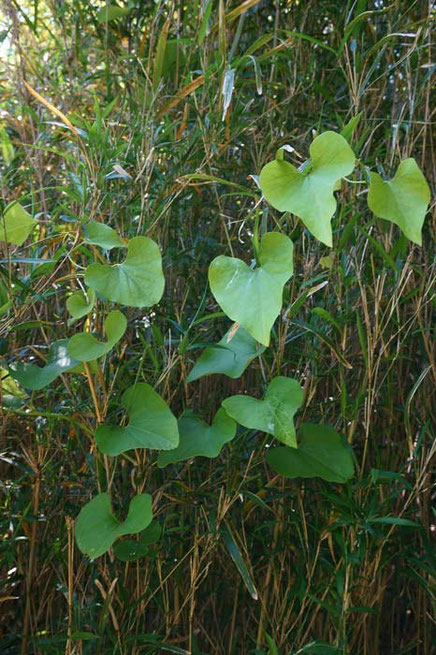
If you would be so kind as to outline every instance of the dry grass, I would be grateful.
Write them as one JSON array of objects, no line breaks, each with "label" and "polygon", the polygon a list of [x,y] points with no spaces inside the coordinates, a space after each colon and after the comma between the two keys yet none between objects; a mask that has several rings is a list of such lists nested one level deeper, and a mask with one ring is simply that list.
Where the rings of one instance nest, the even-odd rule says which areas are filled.
[{"label": "dry grass", "polygon": [[[402,157],[414,156],[434,189],[434,102],[431,96],[432,16],[426,2],[395,2],[378,12],[370,2],[278,1],[213,3],[210,31],[198,45],[200,3],[134,3],[130,17],[107,27],[95,22],[95,10],[83,0],[18,4],[4,0],[2,12],[16,56],[3,65],[2,116],[17,155],[2,171],[2,200],[25,199],[42,222],[39,239],[16,254],[2,245],[1,277],[18,285],[12,313],[3,318],[1,350],[7,361],[43,352],[43,346],[67,335],[65,301],[67,290],[76,288],[87,259],[75,220],[100,218],[126,236],[144,232],[159,241],[165,255],[166,293],[148,328],[141,312],[130,308],[128,336],[95,375],[65,376],[32,397],[25,409],[3,411],[1,428],[2,582],[1,653],[207,653],[220,655],[321,653],[430,655],[434,650],[435,609],[434,500],[435,409],[434,282],[434,217],[427,216],[422,249],[408,243],[394,227],[371,217],[358,184],[343,194],[335,226],[334,252],[318,244],[297,221],[268,209],[251,179],[285,142],[305,158],[313,129],[341,129],[351,117],[363,112],[352,142],[358,158],[391,174]],[[209,419],[226,396],[246,390],[260,397],[266,381],[278,374],[297,377],[305,388],[305,404],[297,420],[329,423],[345,434],[356,455],[357,478],[344,487],[315,481],[288,481],[274,475],[263,460],[268,438],[243,430],[217,460],[201,460],[160,471],[151,452],[136,451],[116,459],[99,456],[92,437],[97,421],[117,413],[119,393],[136,379],[152,382],[177,415],[188,405]],[[225,318],[192,322],[218,310],[206,285],[208,263],[221,252],[250,259],[250,233],[256,211],[264,225],[284,229],[295,241],[295,270],[271,347],[238,381],[212,375],[189,385],[185,379],[200,350],[179,348],[186,333],[190,345],[216,341],[228,326]],[[109,488],[121,512],[134,492],[149,491],[163,528],[161,540],[139,562],[121,563],[110,553],[91,563],[74,548],[72,520],[92,494]],[[250,58],[238,68],[232,102],[223,122],[220,89],[229,52],[233,62],[265,34],[271,35],[253,51],[262,80],[262,95],[257,94],[255,68]],[[155,52],[165,36],[189,40],[176,51],[173,67],[159,74]],[[75,136],[50,109],[27,90],[26,82],[89,137]],[[377,515],[415,521],[419,527],[371,523]],[[132,181],[106,179],[116,162],[131,174]],[[221,178],[240,187],[188,179],[193,172]],[[56,262],[39,266],[12,261],[14,257],[56,258]],[[247,570],[245,581],[230,555],[229,547],[238,550]],[[335,325],[312,312],[318,306],[330,314]],[[351,23],[360,12],[369,10],[369,18]],[[305,37],[315,37],[339,55]],[[103,304],[94,324],[102,326]],[[331,269],[320,261],[332,254]],[[297,304],[305,291],[311,292],[302,305]],[[40,10],[33,30],[34,7]],[[246,587],[255,585],[257,600]]]}]

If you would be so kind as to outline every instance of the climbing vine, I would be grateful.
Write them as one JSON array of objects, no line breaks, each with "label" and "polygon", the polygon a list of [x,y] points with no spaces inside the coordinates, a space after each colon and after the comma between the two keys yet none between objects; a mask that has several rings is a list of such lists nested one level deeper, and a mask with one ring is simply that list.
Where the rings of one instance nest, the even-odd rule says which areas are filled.
[{"label": "climbing vine", "polygon": [[[107,407],[99,405],[95,381],[101,373],[99,361],[103,356],[106,367],[114,347],[122,343],[129,322],[120,307],[152,308],[161,300],[165,285],[161,252],[156,242],[144,235],[127,240],[106,224],[92,220],[82,225],[80,237],[89,261],[83,274],[77,273],[78,290],[69,295],[65,303],[69,314],[68,337],[52,343],[47,362],[42,368],[30,362],[10,361],[6,367],[13,380],[26,390],[41,390],[64,373],[84,375],[88,382],[95,409],[94,447],[105,457],[116,457],[135,449],[157,451],[157,466],[161,468],[198,457],[216,458],[237,433],[237,425],[269,435],[274,439],[265,461],[277,474],[290,478],[319,477],[329,482],[344,483],[354,475],[353,451],[343,436],[327,425],[303,423],[299,430],[295,430],[294,417],[303,404],[303,390],[297,380],[279,376],[269,380],[263,400],[244,394],[224,397],[211,425],[188,410],[178,419],[164,400],[148,383],[138,381],[124,391],[118,405],[124,412],[116,423],[106,420]],[[336,192],[351,184],[368,185],[368,205],[374,216],[395,223],[410,241],[421,245],[421,231],[430,198],[429,187],[415,160],[409,157],[400,163],[392,180],[386,179],[382,172],[369,171],[363,161],[357,161],[348,141],[356,124],[355,120],[339,134],[329,130],[315,137],[309,149],[309,158],[298,169],[285,158],[290,146],[280,147],[274,160],[264,166],[257,180],[265,200],[278,211],[296,215],[312,235],[331,248],[334,240],[331,222],[337,208]],[[208,275],[210,290],[221,309],[233,323],[217,344],[204,348],[186,379],[192,386],[205,375],[224,375],[234,379],[240,377],[246,368],[270,346],[271,331],[282,310],[284,288],[293,274],[293,244],[281,219],[273,231],[267,231],[256,215],[252,239],[252,252],[246,261],[221,254],[210,263]],[[109,479],[107,491],[94,496],[78,513],[75,529],[77,545],[82,552],[92,558],[99,557],[114,545],[114,553],[122,560],[139,558],[154,539],[154,530],[151,496],[145,492],[132,497],[125,522],[118,521],[112,513]],[[21,246],[38,223],[18,202],[5,208],[0,224],[0,240]],[[0,312],[4,314],[11,310],[7,290],[0,287]],[[121,536],[140,533],[139,541],[117,541]],[[70,334],[79,320],[84,320],[83,330]],[[360,179],[348,179],[356,169]],[[104,333],[104,340],[95,336],[94,332]],[[100,311],[106,312],[102,326]]]}]

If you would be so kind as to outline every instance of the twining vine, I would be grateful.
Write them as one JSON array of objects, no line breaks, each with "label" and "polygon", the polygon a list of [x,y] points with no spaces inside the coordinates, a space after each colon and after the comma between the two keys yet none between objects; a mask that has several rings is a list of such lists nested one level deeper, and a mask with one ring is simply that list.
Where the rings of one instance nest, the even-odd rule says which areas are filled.
[{"label": "twining vine", "polygon": [[[159,246],[147,236],[137,236],[127,241],[114,230],[101,222],[89,221],[83,228],[83,241],[106,251],[114,249],[125,250],[124,260],[118,264],[102,263],[103,257],[86,267],[81,290],[69,295],[66,304],[70,316],[69,325],[85,317],[86,330],[52,344],[45,367],[13,360],[6,365],[9,375],[26,390],[38,390],[50,385],[59,375],[69,372],[86,374],[90,383],[98,423],[94,434],[96,446],[106,457],[115,457],[130,450],[143,448],[159,451],[156,464],[161,468],[200,456],[215,458],[236,435],[238,425],[270,435],[283,445],[268,449],[266,460],[275,472],[288,478],[319,477],[329,482],[344,483],[354,475],[353,452],[345,439],[330,426],[305,423],[296,433],[294,416],[303,403],[303,390],[296,380],[281,376],[270,379],[263,400],[245,394],[224,398],[210,426],[188,410],[177,420],[168,405],[149,384],[140,381],[123,392],[121,403],[129,420],[120,425],[106,422],[99,407],[92,376],[98,369],[96,360],[108,354],[122,339],[127,327],[127,319],[119,308],[109,311],[104,320],[105,341],[101,341],[92,334],[90,316],[100,299],[128,307],[151,307],[161,300],[165,283]],[[260,238],[256,228],[253,238],[253,259],[248,263],[236,258],[220,255],[210,263],[209,284],[213,297],[234,324],[216,345],[205,348],[186,379],[191,383],[206,375],[219,374],[238,379],[256,356],[261,355],[270,344],[270,332],[282,309],[284,287],[293,274],[293,243],[289,237],[278,231],[266,232]],[[264,198],[276,209],[299,217],[309,232],[328,247],[333,245],[331,221],[337,207],[335,192],[347,183],[356,166],[356,158],[348,141],[356,124],[354,120],[339,134],[332,131],[323,132],[313,140],[309,151],[310,157],[299,169],[286,160],[287,145],[278,150],[275,160],[264,166],[258,180]],[[142,533],[145,537],[134,547],[134,557],[141,557],[153,536],[151,495],[144,493],[132,497],[126,520],[122,523],[113,516],[110,493],[100,493],[81,509],[75,524],[76,541],[80,551],[95,560],[115,544],[114,553],[122,559],[133,558],[125,541],[116,541],[123,535]],[[369,183],[368,206],[375,216],[395,223],[408,239],[421,246],[421,231],[430,199],[430,189],[413,157],[401,162],[392,180],[358,162],[363,184]],[[30,235],[38,222],[16,201],[5,208],[0,223],[0,240],[20,247]],[[0,284],[0,316],[11,309],[10,291]]]}]

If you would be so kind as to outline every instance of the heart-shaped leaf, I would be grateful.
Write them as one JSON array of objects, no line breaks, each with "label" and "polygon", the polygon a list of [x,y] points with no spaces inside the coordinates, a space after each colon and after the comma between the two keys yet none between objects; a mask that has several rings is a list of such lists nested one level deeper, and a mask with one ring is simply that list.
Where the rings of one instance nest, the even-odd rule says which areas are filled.
[{"label": "heart-shaped leaf", "polygon": [[159,467],[162,468],[169,464],[184,461],[199,456],[211,458],[215,458],[219,455],[224,444],[232,440],[236,433],[236,423],[221,407],[218,411],[211,426],[191,413],[184,415],[179,421],[179,427],[180,441],[178,447],[170,451],[160,454],[157,461]]},{"label": "heart-shaped leaf", "polygon": [[87,362],[98,359],[110,351],[114,346],[123,336],[127,326],[127,321],[124,315],[119,310],[114,310],[108,314],[105,320],[105,330],[107,337],[107,342],[99,342],[90,332],[85,332],[72,336],[68,342],[68,351],[71,356],[78,361]]},{"label": "heart-shaped leaf", "polygon": [[355,156],[346,140],[340,135],[329,130],[315,138],[310,147],[310,159],[301,171],[283,159],[283,153],[279,151],[279,158],[265,165],[260,174],[259,180],[262,192],[269,203],[279,211],[290,212],[299,216],[311,233],[322,242],[331,247],[332,243],[331,219],[336,209],[337,204],[333,192],[337,181],[354,170]]},{"label": "heart-shaped leaf", "polygon": [[370,172],[370,186],[368,196],[368,206],[377,217],[388,220],[398,225],[406,237],[418,245],[422,244],[421,231],[428,205],[431,198],[430,189],[422,172],[413,158],[409,158],[401,162],[393,179],[389,181],[384,181],[379,174],[374,172]]},{"label": "heart-shaped leaf", "polygon": [[148,554],[150,546],[154,544],[160,540],[162,532],[162,528],[159,522],[154,519],[139,535],[139,541],[130,539],[116,542],[113,548],[115,556],[122,561],[134,561]]},{"label": "heart-shaped leaf", "polygon": [[60,375],[77,367],[82,364],[73,358],[69,353],[67,347],[68,340],[64,339],[53,343],[49,351],[47,363],[43,368],[31,363],[23,363],[19,362],[12,365],[9,370],[12,377],[19,382],[22,387],[31,390],[38,390],[43,388],[52,382]]},{"label": "heart-shaped leaf", "polygon": [[140,542],[145,545],[152,545],[158,542],[162,535],[162,527],[158,520],[153,520],[149,526],[144,530],[140,533],[139,538]]},{"label": "heart-shaped leaf", "polygon": [[139,236],[129,240],[127,256],[123,263],[114,265],[106,265],[99,263],[91,264],[85,271],[85,283],[108,300],[128,306],[139,307],[148,307],[158,303],[162,296],[165,282],[162,269],[162,260],[158,245],[147,237]]},{"label": "heart-shaped leaf", "polygon": [[191,382],[204,376],[212,374],[223,374],[234,379],[239,378],[250,363],[256,356],[262,354],[265,350],[265,346],[261,346],[256,340],[251,337],[247,331],[240,327],[233,336],[230,341],[227,341],[229,332],[226,333],[216,346],[208,346],[200,356],[188,376],[187,381]]},{"label": "heart-shaped leaf", "polygon": [[90,221],[84,225],[85,239],[86,242],[91,244],[96,245],[108,250],[115,248],[125,247],[125,245],[115,230],[105,224],[94,221]]},{"label": "heart-shaped leaf", "polygon": [[146,555],[148,551],[148,546],[140,542],[129,539],[127,540],[119,541],[114,545],[113,550],[116,557],[120,560],[126,562],[131,561],[135,561]]},{"label": "heart-shaped leaf", "polygon": [[268,433],[287,445],[296,447],[296,437],[293,417],[303,401],[303,392],[297,380],[279,376],[273,379],[268,386],[264,400],[256,399],[246,395],[238,395],[227,398],[222,403],[228,414],[244,427]]},{"label": "heart-shaped leaf", "polygon": [[342,437],[332,427],[307,423],[302,426],[298,435],[298,448],[279,447],[269,450],[267,457],[267,463],[278,473],[289,478],[301,477],[306,478],[319,477],[327,481],[344,483],[354,475],[354,467],[351,449]]},{"label": "heart-shaped leaf", "polygon": [[152,520],[152,497],[148,494],[136,495],[131,501],[127,517],[124,522],[119,522],[114,516],[112,512],[110,495],[102,492],[83,507],[75,523],[75,534],[77,545],[81,552],[94,559],[105,553],[112,545],[115,540],[121,536],[140,532],[148,526]]},{"label": "heart-shaped leaf", "polygon": [[222,309],[233,321],[237,322],[255,339],[265,346],[269,345],[271,328],[280,312],[282,305],[283,286],[293,273],[293,245],[291,240],[284,235],[276,232],[270,232],[263,237],[259,253],[259,267],[252,269],[242,260],[221,255],[213,260],[209,268],[209,281],[212,292]]},{"label": "heart-shaped leaf", "polygon": [[17,201],[7,206],[0,220],[0,241],[21,246],[30,234],[37,223],[33,218]]},{"label": "heart-shaped leaf", "polygon": [[95,436],[99,448],[103,453],[114,456],[129,450],[137,448],[144,448],[170,450],[177,447],[179,443],[179,435],[177,421],[167,404],[153,389],[148,383],[138,383],[125,391],[122,398],[122,402],[129,416],[129,424],[125,427],[115,425],[105,424],[98,427]]},{"label": "heart-shaped leaf", "polygon": [[93,308],[95,301],[95,293],[93,289],[87,289],[86,294],[82,291],[76,292],[69,296],[66,302],[67,309],[72,317],[69,321],[70,324],[88,314]]}]

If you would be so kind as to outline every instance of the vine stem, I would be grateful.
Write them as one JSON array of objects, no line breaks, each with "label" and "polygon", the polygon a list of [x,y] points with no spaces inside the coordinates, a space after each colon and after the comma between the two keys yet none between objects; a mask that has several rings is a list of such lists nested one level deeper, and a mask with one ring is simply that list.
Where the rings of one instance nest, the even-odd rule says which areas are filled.
[{"label": "vine stem", "polygon": [[90,389],[94,405],[97,421],[99,424],[104,422],[100,410],[99,406],[96,392],[90,369],[88,363],[84,361],[83,365],[88,380],[88,384]]},{"label": "vine stem", "polygon": [[74,550],[74,522],[68,515],[66,518],[66,524],[68,536],[68,596],[67,600],[68,604],[68,623],[67,640],[65,652],[65,655],[71,655],[72,651],[72,636],[73,614],[73,587],[74,579],[73,572]]},{"label": "vine stem", "polygon": [[[88,381],[88,383],[93,401],[97,420],[97,423],[100,424],[104,422],[103,416],[100,410],[96,391],[94,383],[90,369],[88,363],[84,362],[84,368]],[[106,473],[107,485],[107,490],[109,491],[112,482],[110,472],[109,461],[107,455],[103,456],[104,465]]]}]

